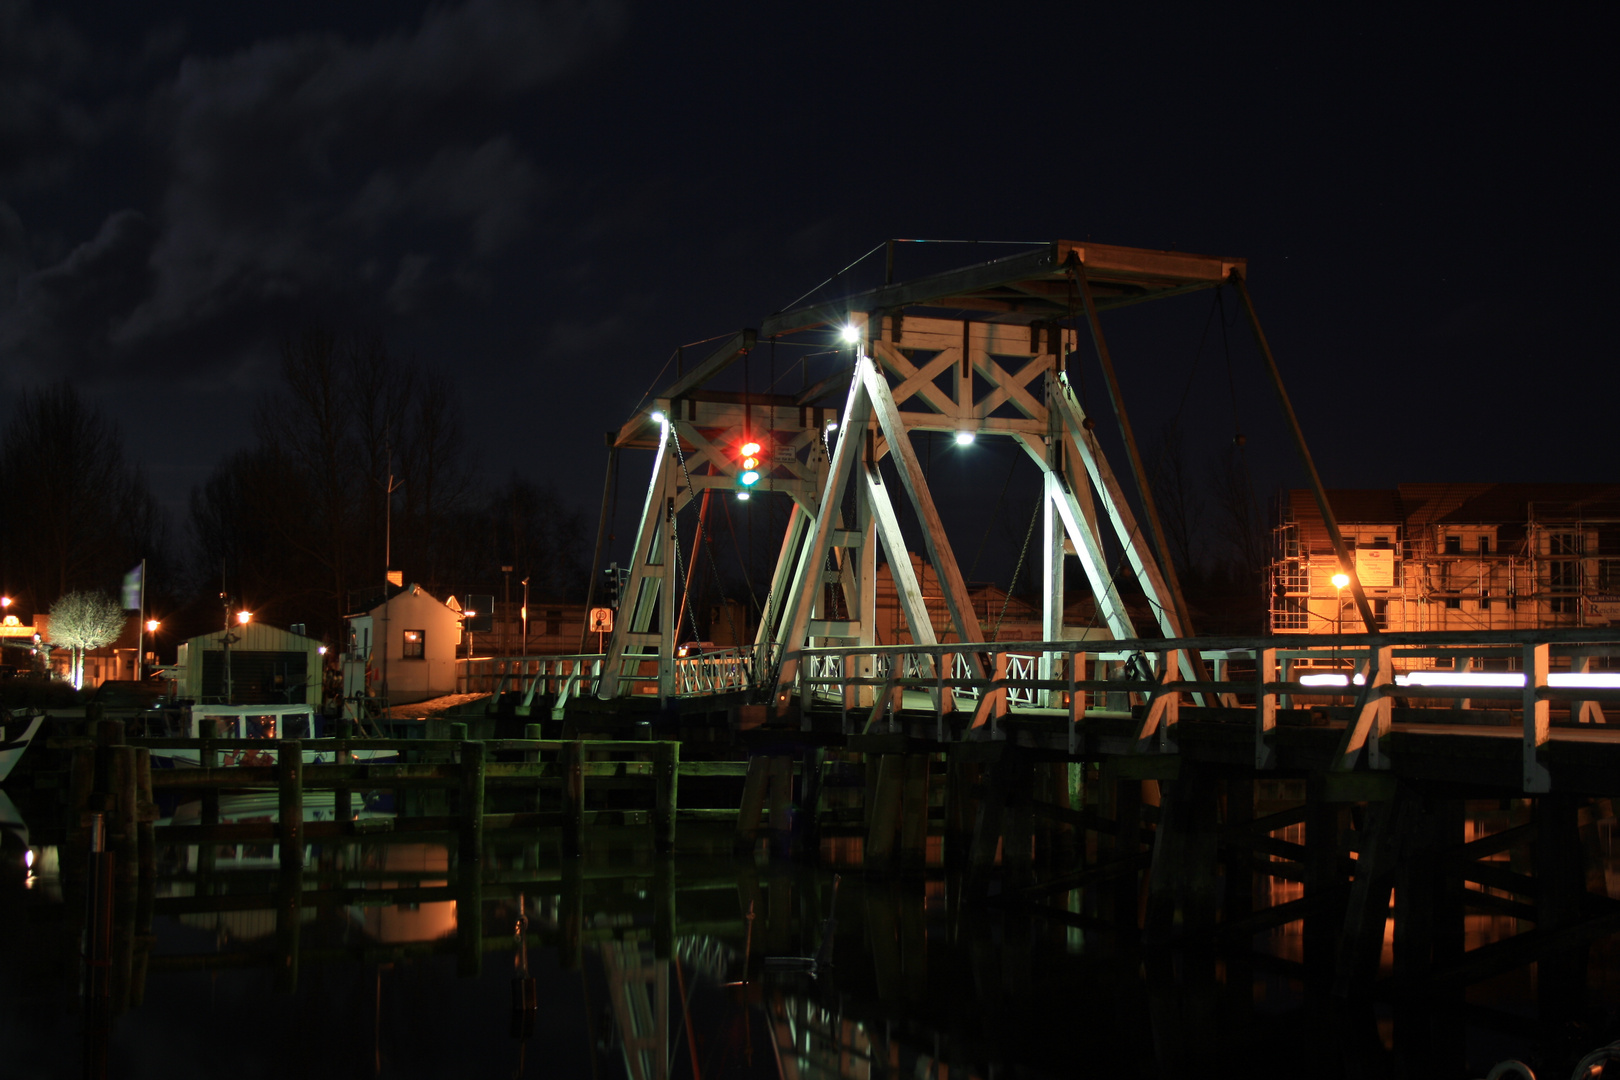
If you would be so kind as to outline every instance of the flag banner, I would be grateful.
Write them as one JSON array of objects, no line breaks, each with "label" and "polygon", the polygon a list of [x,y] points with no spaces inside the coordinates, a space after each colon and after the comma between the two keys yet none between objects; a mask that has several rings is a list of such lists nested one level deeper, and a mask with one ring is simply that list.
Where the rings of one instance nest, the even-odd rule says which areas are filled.
[{"label": "flag banner", "polygon": [[142,606],[141,599],[143,583],[143,563],[124,575],[122,588],[123,606],[125,610],[140,610]]}]

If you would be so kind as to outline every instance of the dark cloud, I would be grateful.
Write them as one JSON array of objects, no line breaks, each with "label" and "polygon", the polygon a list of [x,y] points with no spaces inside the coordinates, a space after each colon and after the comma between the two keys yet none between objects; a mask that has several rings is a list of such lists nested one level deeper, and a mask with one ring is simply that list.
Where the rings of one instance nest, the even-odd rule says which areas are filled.
[{"label": "dark cloud", "polygon": [[[139,149],[158,184],[146,214],[122,210],[58,264],[31,271],[14,255],[13,222],[0,213],[0,289],[8,272],[16,282],[14,303],[0,293],[0,347],[32,377],[66,372],[109,377],[134,361],[161,374],[182,374],[271,343],[297,321],[372,322],[413,311],[429,297],[484,291],[490,278],[489,262],[532,227],[540,210],[543,168],[504,129],[512,111],[531,107],[532,93],[598,51],[619,32],[617,5],[473,0],[430,10],[413,28],[360,42],[327,33],[266,40],[226,56],[183,58],[172,81],[149,93]],[[17,101],[40,99],[13,122],[0,110],[0,133],[26,122],[42,147],[75,111],[60,91],[74,40],[63,26],[55,39],[35,28],[30,36],[33,70],[56,73],[54,83],[37,78]],[[178,48],[184,31],[178,25],[142,45],[134,69]]]},{"label": "dark cloud", "polygon": [[76,154],[93,140],[97,129],[90,110],[65,96],[63,91],[83,73],[91,51],[76,31],[63,19],[38,16],[28,3],[0,0],[0,183],[9,189],[31,188],[64,174]]}]

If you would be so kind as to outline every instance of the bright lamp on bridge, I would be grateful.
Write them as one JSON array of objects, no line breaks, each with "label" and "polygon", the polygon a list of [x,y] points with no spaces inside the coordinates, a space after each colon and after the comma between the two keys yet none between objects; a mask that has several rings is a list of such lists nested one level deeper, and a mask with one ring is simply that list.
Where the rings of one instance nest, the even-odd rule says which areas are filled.
[{"label": "bright lamp on bridge", "polygon": [[847,324],[840,330],[840,336],[844,342],[852,344],[858,341],[860,336],[860,328],[853,324]]}]

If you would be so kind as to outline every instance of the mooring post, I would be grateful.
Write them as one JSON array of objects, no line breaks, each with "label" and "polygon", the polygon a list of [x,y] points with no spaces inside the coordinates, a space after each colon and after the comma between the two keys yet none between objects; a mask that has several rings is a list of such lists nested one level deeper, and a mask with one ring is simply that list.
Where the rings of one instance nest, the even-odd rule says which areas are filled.
[{"label": "mooring post", "polygon": [[[351,735],[352,720],[347,717],[340,717],[337,722],[338,737],[334,744],[333,760],[335,765],[344,766],[351,764],[353,759],[349,745]],[[344,822],[353,821],[355,817],[352,807],[351,789],[345,785],[338,785],[333,788],[333,815],[335,821]]]},{"label": "mooring post", "polygon": [[460,860],[475,866],[481,861],[483,849],[486,770],[486,743],[474,740],[461,743],[460,846]]},{"label": "mooring post", "polygon": [[578,857],[582,854],[584,845],[584,756],[583,741],[574,740],[564,744],[561,754],[564,776],[564,789],[563,808],[564,814],[563,847],[564,856]]},{"label": "mooring post", "polygon": [[481,864],[477,861],[464,861],[457,868],[459,890],[456,902],[456,940],[458,960],[458,977],[475,979],[482,971],[482,933],[483,925]]},{"label": "mooring post", "polygon": [[[1536,834],[1532,849],[1535,873],[1536,931],[1552,936],[1555,931],[1581,920],[1586,881],[1585,854],[1579,831],[1578,803],[1572,795],[1544,794],[1536,798],[1534,808]],[[1584,942],[1577,942],[1537,957],[1537,989],[1538,1011],[1543,1019],[1572,1016],[1580,1007],[1585,993],[1588,949]]]},{"label": "mooring post", "polygon": [[791,852],[792,822],[793,756],[779,754],[772,757],[768,799],[770,811],[771,836],[770,853],[772,858],[787,858]]},{"label": "mooring post", "polygon": [[[537,782],[531,786],[528,810],[539,813],[541,804],[541,786]],[[538,723],[530,723],[525,725],[523,739],[534,741],[542,740],[542,725]],[[540,752],[537,748],[525,751],[522,755],[522,760],[526,763],[537,765],[540,761]]]},{"label": "mooring post", "polygon": [[654,771],[655,787],[654,830],[654,846],[656,851],[665,854],[672,852],[674,848],[678,807],[678,794],[680,742],[670,741],[659,744],[655,751]]},{"label": "mooring post", "polygon": [[150,749],[144,746],[135,749],[134,758],[135,786],[135,814],[139,876],[144,881],[155,879],[156,869],[155,820],[158,814],[153,792]]},{"label": "mooring post", "polygon": [[122,886],[135,881],[138,871],[138,842],[136,830],[136,772],[134,747],[119,743],[106,748],[109,767],[109,794],[112,800],[111,826],[110,830],[111,848],[115,853],[115,880]]},{"label": "mooring post", "polygon": [[676,934],[676,900],[674,860],[666,855],[654,859],[653,901],[655,905],[654,918],[654,936],[655,958],[666,959],[673,955],[673,944]]},{"label": "mooring post", "polygon": [[[218,767],[218,752],[213,745],[217,732],[217,719],[212,717],[201,717],[197,722],[199,738],[199,767],[204,770],[212,770]],[[220,799],[218,787],[212,784],[203,788],[201,793],[200,824],[207,826],[217,825],[219,821]],[[211,846],[205,845],[210,847],[209,868],[213,862]]]},{"label": "mooring post", "polygon": [[805,861],[815,862],[820,856],[820,821],[824,789],[823,774],[826,751],[822,747],[805,749],[802,760],[800,811],[794,830],[794,856]]},{"label": "mooring post", "polygon": [[770,774],[770,759],[762,754],[749,757],[734,838],[734,853],[740,857],[752,857],[765,802],[765,796]]},{"label": "mooring post", "polygon": [[[299,959],[302,919],[302,866],[289,863],[284,855],[281,864],[278,884],[275,932],[276,950],[276,968],[274,976],[274,987],[277,993],[290,995],[296,992],[299,970]],[[284,832],[282,851],[286,853],[287,847]]]},{"label": "mooring post", "polygon": [[[876,779],[873,802],[868,813],[868,834],[864,849],[864,867],[869,873],[888,870],[893,864],[895,838],[902,804],[904,781],[904,757],[893,754],[881,754],[876,757]],[[869,769],[872,757],[868,755]]]},{"label": "mooring post", "polygon": [[903,814],[901,824],[901,868],[903,873],[912,876],[921,876],[926,868],[929,821],[929,798],[931,753],[912,753],[904,757],[905,770],[904,779]]},{"label": "mooring post", "polygon": [[566,970],[581,971],[583,954],[583,859],[573,858],[564,860],[561,867],[560,934],[559,961]]},{"label": "mooring post", "polygon": [[284,873],[301,873],[303,866],[303,828],[302,745],[300,739],[280,740],[278,747],[278,799],[280,846],[280,863]]}]

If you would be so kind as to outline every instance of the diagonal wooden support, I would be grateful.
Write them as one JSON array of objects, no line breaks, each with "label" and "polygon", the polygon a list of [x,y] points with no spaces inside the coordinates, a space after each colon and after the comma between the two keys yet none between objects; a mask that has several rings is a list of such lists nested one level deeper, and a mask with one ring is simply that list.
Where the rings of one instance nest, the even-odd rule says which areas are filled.
[{"label": "diagonal wooden support", "polygon": [[1330,768],[1331,772],[1347,772],[1355,768],[1365,747],[1370,768],[1381,770],[1390,767],[1381,749],[1381,739],[1387,736],[1391,728],[1393,679],[1392,648],[1383,644],[1370,650],[1363,684],[1358,695],[1355,712],[1344,731]]},{"label": "diagonal wooden support", "polygon": [[1143,718],[1139,722],[1132,742],[1131,753],[1143,753],[1153,749],[1164,753],[1169,750],[1174,727],[1178,721],[1181,691],[1171,685],[1177,680],[1182,661],[1181,650],[1170,650],[1161,654],[1159,667],[1155,675],[1156,688],[1150,693]]},{"label": "diagonal wooden support", "polygon": [[1548,684],[1550,646],[1544,643],[1524,646],[1522,667],[1524,675],[1522,704],[1523,744],[1523,791],[1537,793],[1551,791],[1551,776],[1547,766],[1540,761],[1539,750],[1550,741],[1550,702],[1540,693]]}]

